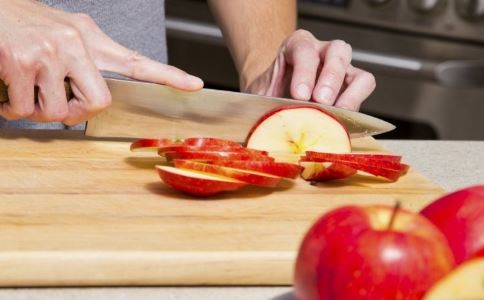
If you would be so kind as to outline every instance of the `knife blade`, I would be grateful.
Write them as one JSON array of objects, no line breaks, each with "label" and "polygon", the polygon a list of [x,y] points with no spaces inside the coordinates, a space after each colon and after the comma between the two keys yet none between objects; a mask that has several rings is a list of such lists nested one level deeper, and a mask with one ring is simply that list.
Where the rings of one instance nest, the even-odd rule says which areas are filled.
[{"label": "knife blade", "polygon": [[[111,93],[113,101],[110,107],[88,120],[85,132],[87,136],[102,137],[124,137],[139,138],[170,137],[176,139],[197,136],[208,136],[243,141],[254,123],[267,112],[282,105],[301,105],[303,102],[289,99],[263,96],[234,92],[209,89],[204,89],[194,92],[181,91],[167,86],[151,83],[107,78],[106,81]],[[383,120],[361,113],[316,103],[304,102],[334,114],[347,128],[352,138],[374,135],[393,130],[395,126]],[[0,81],[0,102],[8,100],[6,89]]]}]

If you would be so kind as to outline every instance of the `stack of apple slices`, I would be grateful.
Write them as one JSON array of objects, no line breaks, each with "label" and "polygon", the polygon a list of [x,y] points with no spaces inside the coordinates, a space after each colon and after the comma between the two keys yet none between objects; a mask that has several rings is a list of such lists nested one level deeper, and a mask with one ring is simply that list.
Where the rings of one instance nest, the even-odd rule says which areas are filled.
[{"label": "stack of apple slices", "polygon": [[198,196],[206,196],[215,195],[223,192],[236,190],[247,185],[252,185],[269,188],[277,187],[283,178],[294,179],[299,175],[301,169],[300,165],[281,162],[277,162],[265,151],[249,149],[236,142],[214,138],[191,138],[176,142],[163,139],[142,140],[134,142],[131,147],[131,151],[157,151],[159,155],[164,157],[174,166],[156,166],[157,170],[163,182],[176,189],[185,193]]},{"label": "stack of apple slices", "polygon": [[301,157],[300,165],[305,168],[301,175],[304,180],[311,181],[325,181],[345,178],[353,175],[357,173],[364,175],[369,175],[381,177],[393,182],[408,172],[409,165],[400,162],[401,156],[381,154],[342,154],[326,153],[307,151],[305,156]]}]

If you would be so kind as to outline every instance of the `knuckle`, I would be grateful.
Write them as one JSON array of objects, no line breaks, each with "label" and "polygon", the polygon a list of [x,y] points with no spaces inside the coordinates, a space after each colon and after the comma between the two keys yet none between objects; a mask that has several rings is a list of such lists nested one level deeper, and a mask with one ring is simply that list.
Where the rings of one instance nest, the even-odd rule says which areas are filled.
[{"label": "knuckle", "polygon": [[376,86],[376,81],[375,77],[372,73],[364,71],[360,76],[373,88]]},{"label": "knuckle", "polygon": [[74,19],[79,27],[85,29],[93,29],[97,27],[97,25],[95,21],[89,15],[82,13],[75,13],[74,15]]},{"label": "knuckle", "polygon": [[91,102],[89,109],[90,111],[94,111],[94,112],[103,110],[104,109],[111,105],[112,101],[112,97],[107,88],[104,92]]},{"label": "knuckle", "polygon": [[57,42],[63,44],[68,43],[69,45],[76,46],[82,44],[82,35],[80,31],[73,27],[69,26],[63,26],[59,28],[56,31]]},{"label": "knuckle", "polygon": [[140,61],[144,60],[145,58],[144,56],[140,54],[136,51],[130,51],[127,58],[127,64],[129,65],[129,69],[128,76],[132,78],[138,78],[138,75],[140,71],[139,69],[139,65]]},{"label": "knuckle", "polygon": [[344,49],[345,52],[351,54],[352,52],[352,48],[350,44],[345,41],[340,39],[336,39],[331,42],[333,45],[334,46],[341,49]]}]

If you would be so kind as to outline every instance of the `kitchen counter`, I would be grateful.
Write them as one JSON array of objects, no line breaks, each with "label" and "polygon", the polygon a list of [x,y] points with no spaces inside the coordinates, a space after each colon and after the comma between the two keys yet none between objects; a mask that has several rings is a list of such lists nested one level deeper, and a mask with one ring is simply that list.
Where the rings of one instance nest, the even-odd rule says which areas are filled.
[{"label": "kitchen counter", "polygon": [[[484,184],[484,141],[406,141],[382,140],[381,143],[392,152],[403,155],[403,161],[418,169],[420,172],[445,189],[449,191],[475,184]],[[18,300],[31,299],[109,299],[113,300],[120,299],[182,299],[275,299],[280,300],[291,299],[291,287],[232,287],[228,288],[220,287],[201,288],[193,287],[145,288],[138,287],[134,288],[64,288],[0,289],[0,299]]]}]

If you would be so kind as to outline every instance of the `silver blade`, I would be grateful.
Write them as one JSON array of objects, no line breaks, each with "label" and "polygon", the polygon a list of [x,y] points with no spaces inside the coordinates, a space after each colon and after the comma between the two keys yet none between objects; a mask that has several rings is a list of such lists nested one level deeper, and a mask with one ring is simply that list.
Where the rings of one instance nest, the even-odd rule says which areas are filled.
[{"label": "silver blade", "polygon": [[[207,89],[195,92],[185,92],[161,85],[143,82],[109,79],[105,79],[112,94],[113,102],[109,108],[88,121],[85,135],[100,137],[120,137],[147,138],[160,137],[183,138],[197,136],[207,136],[223,138],[239,141],[243,141],[254,123],[263,115],[274,108],[284,105],[300,105],[302,101]],[[378,134],[392,130],[395,126],[377,118],[360,113],[315,103],[311,104],[328,111],[339,118],[349,131],[352,138]]]}]

